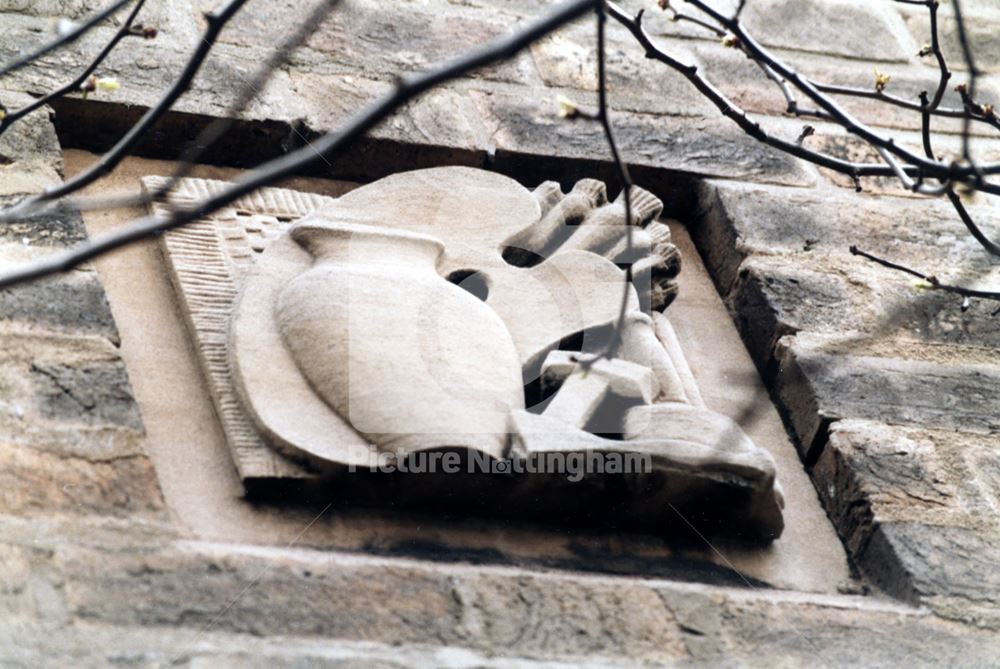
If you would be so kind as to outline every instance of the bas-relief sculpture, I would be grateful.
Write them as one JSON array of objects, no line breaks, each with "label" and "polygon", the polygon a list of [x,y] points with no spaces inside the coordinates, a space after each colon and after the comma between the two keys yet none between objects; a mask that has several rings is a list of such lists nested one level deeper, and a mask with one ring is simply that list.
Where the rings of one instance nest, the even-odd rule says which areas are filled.
[{"label": "bas-relief sculpture", "polygon": [[[502,174],[449,166],[393,175],[334,199],[279,189],[265,190],[188,227],[163,235],[162,246],[238,469],[246,482],[336,475],[386,459],[445,449],[485,454],[496,460],[519,461],[550,453],[627,453],[645,456],[653,471],[622,475],[618,485],[596,476],[577,486],[561,484],[552,477],[530,477],[497,490],[499,507],[531,511],[532,499],[556,508],[608,507],[602,512],[654,530],[678,508],[693,512],[745,538],[768,541],[782,533],[782,502],[772,459],[726,417],[706,409],[668,320],[662,313],[676,294],[680,259],[667,226],[657,220],[663,205],[648,192],[634,188],[632,245],[627,244],[623,201],[608,202],[603,183],[583,179],[567,195],[552,181],[531,192]],[[626,262],[634,268],[621,340],[613,358],[601,358],[621,309]],[[423,476],[421,496],[449,496],[462,487],[446,476]],[[218,182],[186,179],[173,197],[182,203],[219,187]]]}]

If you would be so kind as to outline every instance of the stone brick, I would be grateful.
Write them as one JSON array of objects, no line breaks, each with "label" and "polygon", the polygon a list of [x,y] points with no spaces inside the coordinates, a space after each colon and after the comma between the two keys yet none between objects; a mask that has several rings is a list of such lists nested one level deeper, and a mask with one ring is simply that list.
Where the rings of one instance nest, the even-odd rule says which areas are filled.
[{"label": "stone brick", "polygon": [[625,656],[646,662],[672,662],[687,656],[680,634],[657,596],[646,587],[596,582],[587,588],[566,587],[563,580],[524,575],[520,578],[422,566],[415,563],[361,559],[309,552],[246,548],[234,550],[224,545],[188,544],[176,550],[153,555],[108,556],[89,551],[65,550],[59,563],[67,577],[67,593],[71,612],[83,620],[124,625],[163,626],[201,626],[211,623],[215,630],[267,635],[319,636],[325,639],[350,639],[379,643],[448,645],[529,658],[608,659]]},{"label": "stone brick", "polygon": [[898,424],[909,424],[968,431],[985,434],[1000,430],[1000,402],[994,389],[1000,380],[1000,365],[967,362],[947,364],[902,358],[903,352],[892,357],[851,355],[849,342],[837,342],[835,337],[800,334],[780,340],[776,352],[778,393],[806,453],[822,438],[825,425],[831,421],[846,418],[864,418]]},{"label": "stone brick", "polygon": [[78,457],[65,457],[29,448],[0,444],[0,513],[22,515],[66,513],[121,515],[162,509],[162,499],[155,473],[150,462],[144,455],[136,454],[100,461],[93,461]]},{"label": "stone brick", "polygon": [[[496,667],[632,666],[642,664],[719,667],[809,665],[819,657],[856,666],[895,667],[903,656],[912,667],[988,667],[999,649],[995,632],[967,627],[875,599],[677,584],[672,582],[464,564],[436,565],[418,561],[302,550],[194,542],[170,543],[168,535],[135,521],[84,518],[72,523],[50,517],[31,522],[0,517],[0,527],[18,555],[32,545],[31,564],[44,563],[48,580],[59,589],[71,624],[54,633],[39,624],[0,623],[0,662],[6,666],[35,666],[65,661],[74,666],[104,667],[110,657],[129,666],[247,666],[250,657],[272,659],[276,666],[342,666],[341,659],[359,657],[362,667],[400,658],[419,666],[492,667],[493,658],[507,658]],[[1,581],[21,594],[30,575],[23,559]]]},{"label": "stone brick", "polygon": [[774,345],[783,336],[800,332],[841,333],[842,347],[849,347],[853,354],[905,358],[945,364],[974,363],[996,363],[1000,358],[990,352],[1000,341],[992,313],[996,307],[989,303],[976,303],[963,313],[958,300],[946,293],[914,290],[909,280],[845,253],[752,256],[740,266],[727,300],[731,311],[755,360],[764,368],[772,363]]},{"label": "stone brick", "polygon": [[[113,342],[118,342],[118,333],[103,288],[94,272],[79,272],[0,290],[0,320],[29,325],[59,332],[102,335]],[[59,242],[65,241],[64,228],[54,227],[52,239]],[[31,231],[43,239],[46,231],[42,229]]]},{"label": "stone brick", "polygon": [[158,508],[163,504],[154,470],[141,448],[142,424],[123,366],[112,344],[103,338],[46,334],[33,331],[3,336],[0,358],[0,458],[3,462],[0,475],[0,512],[17,514],[64,511],[113,514]]},{"label": "stone brick", "polygon": [[832,426],[830,438],[812,472],[819,494],[859,567],[872,582],[898,598],[932,607],[939,615],[992,628],[1000,626],[1000,609],[996,604],[1000,584],[995,575],[995,547],[1000,536],[1000,523],[996,521],[991,482],[978,475],[979,469],[996,470],[1000,462],[992,437],[887,425],[868,421],[839,421]]},{"label": "stone brick", "polygon": [[[398,74],[426,69],[511,32],[515,27],[514,19],[495,17],[486,12],[472,12],[443,3],[433,3],[429,6],[414,3],[395,11],[386,11],[383,6],[370,0],[355,0],[340,5],[321,25],[292,60],[294,65],[308,69],[318,67],[327,72],[376,74],[389,79]],[[237,16],[221,38],[225,43],[252,47],[257,50],[274,48],[279,38],[295,30],[309,9],[296,1],[284,0],[283,2],[251,3]],[[531,70],[527,56],[521,55],[511,61],[481,70],[477,75],[490,80],[521,81]],[[216,6],[213,0],[199,0],[193,4],[198,11]]]},{"label": "stone brick", "polygon": [[34,669],[38,667],[69,666],[79,669],[105,669],[112,666],[133,669],[162,669],[167,666],[183,669],[409,669],[415,667],[445,667],[457,669],[620,669],[623,665],[617,661],[557,662],[483,653],[464,648],[453,648],[422,645],[403,646],[399,645],[289,638],[269,639],[237,634],[225,634],[210,630],[119,628],[89,624],[83,630],[70,627],[53,634],[42,626],[8,625],[0,625],[0,663],[7,669]]},{"label": "stone brick", "polygon": [[57,362],[37,362],[32,365],[31,371],[42,416],[49,420],[73,422],[88,425],[100,425],[119,426],[141,431],[142,424],[131,390],[124,364],[117,360],[110,362],[93,362],[78,366]]},{"label": "stone brick", "polygon": [[995,632],[979,630],[980,637],[965,636],[971,629],[965,627],[959,636],[953,636],[956,627],[929,616],[913,619],[899,608],[895,614],[888,611],[874,612],[862,604],[855,607],[757,601],[752,603],[734,602],[727,606],[733,638],[731,655],[739,658],[751,667],[799,667],[828,665],[850,667],[899,667],[901,662],[908,667],[931,667],[949,666],[985,669],[995,664]]},{"label": "stone brick", "polygon": [[[687,79],[664,64],[646,58],[642,48],[629,33],[619,30],[609,30],[606,37],[607,73],[609,104],[618,110],[687,116],[714,116],[719,112]],[[595,47],[596,29],[593,20],[588,18],[584,23],[578,23],[532,45],[531,52],[544,83],[551,88],[576,89],[580,92],[568,92],[569,96],[585,107],[596,103],[597,80],[596,53]],[[671,45],[670,53],[683,62],[696,64],[692,54],[682,47]]]},{"label": "stone brick", "polygon": [[792,265],[783,258],[753,257],[742,264],[728,300],[728,304],[753,358],[763,367],[771,362],[775,345],[781,337],[799,332],[804,329],[844,328],[850,326],[849,322],[869,314],[865,309],[861,315],[847,306],[855,306],[852,287],[843,277],[830,272],[812,271],[806,263]]},{"label": "stone brick", "polygon": [[[109,3],[99,0],[0,0],[0,13],[4,13],[6,22],[24,19],[28,17],[45,20],[40,25],[45,26],[58,19],[83,20],[107,7]],[[135,23],[156,27],[158,31],[157,39],[161,45],[167,42],[194,42],[194,23],[191,19],[190,0],[149,0],[144,5]],[[121,25],[132,8],[130,3],[100,24],[100,28],[115,28]],[[43,28],[37,31],[39,40],[44,39],[49,30]]]},{"label": "stone brick", "polygon": [[[865,250],[939,276],[940,280],[963,285],[989,286],[1000,279],[996,263],[971,236],[946,201],[882,198],[850,192],[818,194],[720,183],[702,186],[701,209],[691,230],[720,289],[743,312],[765,308],[749,315],[756,323],[769,312],[784,314],[779,320],[789,327],[776,326],[766,333],[756,330],[747,336],[772,339],[803,327],[851,329],[912,340],[973,346],[995,346],[1000,343],[990,304],[974,302],[967,312],[960,311],[957,298],[938,292],[916,292],[910,278],[848,254],[850,245],[857,244]],[[1000,238],[1000,217],[989,206],[974,206],[969,209],[989,237]],[[793,286],[801,289],[803,298],[798,304]],[[837,306],[837,294],[845,301]],[[749,257],[753,263],[743,267]]]},{"label": "stone brick", "polygon": [[[238,639],[249,639],[263,650],[277,634],[286,641],[287,656],[304,652],[309,639],[321,639],[327,648],[337,648],[349,638],[372,649],[391,642],[404,654],[414,649],[461,648],[473,654],[517,659],[516,667],[552,659],[581,667],[607,664],[729,667],[769,665],[803,667],[818,656],[867,667],[894,667],[903,653],[912,667],[947,666],[957,652],[969,667],[986,667],[998,647],[995,636],[942,621],[909,609],[858,598],[789,596],[779,592],[709,588],[702,591],[664,581],[638,582],[628,579],[461,566],[442,567],[408,561],[202,543],[182,543],[175,548],[130,555],[66,548],[57,553],[56,563],[64,580],[68,610],[90,629],[106,630],[102,646],[122,646],[124,638],[134,639],[133,652],[158,649],[149,632],[176,636],[173,646],[183,656],[205,653],[245,653]],[[202,630],[209,620],[214,622],[198,653],[187,649],[186,631]]]},{"label": "stone brick", "polygon": [[[726,119],[704,119],[698,120],[642,114],[618,113],[612,118],[620,149],[629,165],[792,185],[811,185],[814,181],[813,173],[796,159],[772,150],[748,137]],[[475,96],[497,149],[498,162],[502,153],[513,152],[544,157],[559,156],[565,158],[603,162],[609,159],[600,125],[585,120],[569,121],[558,117],[556,95],[539,100],[537,95],[523,91],[479,92]]]},{"label": "stone brick", "polygon": [[[688,21],[680,20],[675,21],[670,19],[670,13],[651,6],[638,0],[629,0],[620,4],[628,8],[633,16],[640,8],[647,11],[644,21],[647,31],[654,35],[665,35],[673,37],[714,41],[719,41],[719,37],[707,29]],[[719,0],[709,5],[730,17],[735,11],[738,5],[738,0]],[[675,5],[678,10],[684,14],[700,20],[711,21],[710,17],[691,5]]]},{"label": "stone brick", "polygon": [[[898,427],[872,421],[844,420],[832,424],[829,439],[812,471],[818,492],[849,550],[855,555],[862,555],[878,526],[887,522],[900,521],[941,524],[968,525],[974,522],[972,513],[979,504],[969,496],[977,491],[968,484],[968,469],[948,450],[957,451],[959,447],[983,451],[987,439],[967,436],[963,438],[951,432],[930,433],[925,430]],[[950,448],[938,447],[939,440]]]},{"label": "stone brick", "polygon": [[[38,192],[59,182],[62,165],[62,156],[53,126],[49,119],[50,110],[43,108],[30,114],[8,128],[0,137],[0,202],[24,195]],[[31,102],[32,98],[24,94],[0,90],[0,101],[8,110],[16,110]]]},{"label": "stone brick", "polygon": [[[853,162],[871,164],[881,162],[881,157],[872,146],[852,135],[848,135],[839,128],[834,130],[821,126],[813,137],[806,140],[805,145],[809,148],[839,158]],[[927,202],[927,196],[916,194],[905,188],[896,177],[866,177],[861,180],[862,189],[867,193],[914,199],[923,203]],[[975,159],[986,164],[1000,161],[1000,144],[993,137],[975,137],[973,143]],[[933,147],[937,156],[957,158],[961,155],[961,136],[954,135],[934,135]],[[853,180],[847,175],[825,168],[819,168],[820,172],[835,184],[853,192],[856,187]],[[895,133],[895,139],[902,146],[918,154],[923,155],[920,137],[911,133]],[[976,123],[978,132],[985,132],[996,135],[991,126]],[[952,123],[950,129],[954,132],[960,132],[961,125]],[[935,133],[939,130],[939,124],[934,124]]]},{"label": "stone brick", "polygon": [[[777,86],[765,76],[761,69],[742,52],[713,43],[698,43],[693,48],[703,76],[718,86],[734,103],[748,112],[772,115],[785,115],[788,102]],[[874,74],[871,64],[808,54],[796,54],[783,60],[812,81],[874,92]],[[908,130],[915,134],[908,138],[920,152],[922,142],[917,134],[921,128],[920,112],[869,98],[830,94],[831,98],[860,121],[872,126]],[[933,94],[938,85],[939,72],[936,68],[893,63],[880,65],[879,71],[891,77],[886,92],[918,105],[921,90]],[[931,126],[935,133],[960,133],[963,125],[961,119],[935,116]],[[994,82],[984,80],[977,86],[983,103],[1000,101],[1000,95]],[[963,105],[953,83],[946,87],[942,108],[960,109]],[[806,145],[812,147],[831,126],[811,118],[801,117],[800,124],[808,123],[817,128],[817,135],[807,140]],[[971,130],[979,137],[995,137],[996,129],[985,123],[974,123]],[[795,89],[796,99],[802,108],[818,106],[804,94]],[[977,149],[986,142],[978,139]]]},{"label": "stone brick", "polygon": [[[98,91],[89,96],[89,101],[112,102],[124,106],[151,107],[174,81],[200,41],[200,36],[186,34],[194,22],[186,8],[183,22],[175,16],[181,4],[169,8],[167,3],[161,7],[170,14],[169,19],[183,35],[175,37],[168,29],[152,40],[131,37],[113,50],[97,70],[98,76],[116,78],[122,87],[114,91]],[[250,81],[264,55],[261,50],[219,43],[214,48],[185,93],[173,107],[178,111],[222,116],[240,85]],[[35,95],[45,94],[64,84],[68,76],[83,69],[116,32],[115,28],[102,26],[89,32],[78,41],[41,61],[38,65],[15,71],[5,82],[6,86]],[[252,119],[293,118],[302,112],[294,106],[295,98],[288,93],[288,75],[279,69],[270,79],[241,116]],[[0,31],[0,35],[13,45],[29,45],[39,30],[47,30],[49,20],[26,17],[14,17]],[[85,135],[94,129],[82,127],[73,129],[76,134]],[[80,100],[79,93],[69,97]],[[125,133],[123,128],[114,139]],[[64,104],[56,100],[54,107]]]},{"label": "stone brick", "polygon": [[914,46],[894,8],[858,0],[762,0],[747,4],[742,19],[745,27],[754,38],[766,45],[843,56],[854,59],[885,61],[905,61],[920,48]]},{"label": "stone brick", "polygon": [[[416,169],[435,160],[448,164],[484,165],[486,161],[487,142],[477,109],[468,93],[458,87],[440,87],[412,101],[370,132],[367,137],[396,144],[395,156],[382,158],[383,165],[372,165],[362,172],[370,174]],[[333,131],[364,107],[391,90],[390,83],[353,76],[333,75],[313,73],[303,74],[292,71],[291,76],[292,88],[306,110],[303,117],[310,131],[321,132]]]},{"label": "stone brick", "polygon": [[[1000,576],[995,566],[1000,558],[1000,526],[989,532],[958,527],[899,522],[882,524],[861,559],[876,582],[897,597],[928,603],[941,614],[978,625],[996,628],[1000,625],[1000,612],[996,604],[1000,591]],[[903,569],[892,569],[897,561]]]},{"label": "stone brick", "polygon": [[86,232],[79,212],[56,208],[51,211],[0,224],[0,241],[10,241],[27,246],[35,245],[50,246],[69,246],[83,241],[86,237]]}]

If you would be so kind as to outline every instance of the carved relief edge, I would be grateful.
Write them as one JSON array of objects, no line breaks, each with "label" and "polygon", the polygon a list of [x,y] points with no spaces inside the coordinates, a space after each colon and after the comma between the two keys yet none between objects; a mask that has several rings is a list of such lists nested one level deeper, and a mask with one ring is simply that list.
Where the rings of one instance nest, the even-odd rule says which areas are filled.
[{"label": "carved relief edge", "polygon": [[[275,217],[283,228],[281,219],[297,219],[332,201],[329,197],[286,189],[265,188],[235,202],[232,207],[162,235],[159,241],[169,276],[179,300],[229,448],[241,479],[289,478],[294,479],[310,478],[314,475],[302,466],[287,459],[266,445],[245,413],[235,393],[228,360],[228,331],[237,290],[237,281],[242,271],[238,258],[240,253],[252,253],[246,231],[239,222],[238,214]],[[222,181],[186,178],[179,181],[169,200],[171,204],[182,205],[201,200],[220,191],[228,184]],[[150,176],[140,180],[146,192],[154,191],[168,179]],[[156,202],[149,207],[153,214],[167,214],[167,204]],[[231,246],[246,246],[234,259],[232,251],[227,251],[226,236]]]}]

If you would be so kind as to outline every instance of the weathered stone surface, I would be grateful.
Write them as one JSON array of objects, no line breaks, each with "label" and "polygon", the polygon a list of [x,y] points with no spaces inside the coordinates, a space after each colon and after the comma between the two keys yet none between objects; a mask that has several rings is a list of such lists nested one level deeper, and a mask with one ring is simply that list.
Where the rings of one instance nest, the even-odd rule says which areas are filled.
[{"label": "weathered stone surface", "polygon": [[771,361],[775,344],[782,337],[805,329],[835,327],[839,329],[848,328],[870,313],[865,309],[857,320],[853,318],[857,312],[844,306],[853,306],[853,292],[849,283],[840,275],[792,265],[782,258],[752,257],[741,265],[737,278],[728,298],[729,305],[754,359],[764,366]]},{"label": "weathered stone surface", "polygon": [[[609,30],[606,39],[608,94],[612,105],[619,110],[685,116],[714,116],[718,110],[681,75],[665,65],[647,59],[642,48],[631,35],[621,30]],[[543,82],[550,88],[576,89],[565,94],[587,109],[596,103],[597,79],[596,53],[594,47],[596,36],[594,21],[588,17],[586,21],[580,22],[532,45],[531,51]],[[669,53],[683,62],[695,63],[693,56],[682,47],[672,45]]]},{"label": "weathered stone surface", "polygon": [[[981,249],[946,202],[922,200],[878,198],[848,193],[823,198],[797,190],[782,191],[717,183],[703,187],[702,211],[693,229],[719,287],[748,328],[744,333],[755,345],[755,354],[766,356],[777,337],[802,329],[824,331],[834,328],[868,334],[868,346],[888,337],[935,343],[980,347],[1000,344],[990,304],[975,302],[963,313],[956,298],[936,291],[916,292],[909,278],[849,254],[852,243],[867,251],[939,276],[943,282],[988,287],[1000,278],[1000,263]],[[970,210],[989,237],[1000,238],[1000,219],[993,208],[978,205]],[[767,330],[756,328],[770,321]],[[937,355],[923,348],[928,357]]]},{"label": "weathered stone surface", "polygon": [[55,17],[59,16],[72,19],[84,17],[88,14],[99,10],[104,5],[98,0],[69,0],[64,2],[57,0],[39,0],[32,2],[25,0],[3,0],[0,4],[0,12],[15,14],[25,14],[35,16]]},{"label": "weathered stone surface", "polygon": [[[292,62],[297,66],[317,66],[328,72],[359,73],[377,73],[383,78],[391,79],[395,74],[426,69],[511,32],[516,24],[513,20],[437,2],[427,5],[411,3],[398,11],[386,12],[383,6],[369,0],[353,0],[339,6],[306,42],[307,47],[297,53]],[[276,36],[293,32],[308,9],[299,3],[286,0],[284,2],[252,3],[236,17],[221,39],[228,44],[271,49],[277,42]],[[521,81],[530,71],[530,63],[524,54],[511,61],[484,69],[477,74],[486,79],[505,81]],[[195,10],[204,10],[216,6],[212,0],[197,0]]]},{"label": "weathered stone surface", "polygon": [[745,28],[759,41],[770,46],[832,54],[867,60],[906,61],[918,48],[913,45],[897,12],[892,8],[857,0],[761,0],[747,5],[742,17]]},{"label": "weathered stone surface", "polygon": [[[861,164],[878,163],[881,159],[876,150],[863,141],[838,129],[833,131],[819,130],[814,137],[809,138],[806,143],[809,148],[844,160]],[[926,196],[915,194],[894,177],[866,177],[860,181],[864,192],[919,200],[920,206],[927,202]],[[1000,144],[994,140],[996,133],[992,127],[985,124],[972,124],[978,133],[988,133],[990,137],[976,137],[973,144],[976,160],[985,163],[993,163],[1000,159]],[[961,140],[959,135],[935,135],[933,146],[937,156],[955,158],[961,156]],[[857,189],[851,176],[822,167],[818,170],[835,184],[853,192]],[[914,133],[899,133],[900,144],[919,155],[923,155],[920,138]],[[948,123],[949,119],[944,123],[935,123],[934,132],[961,132],[961,124]],[[980,197],[976,203],[982,205],[987,203],[986,197]],[[886,119],[891,119],[893,114],[881,114]]]},{"label": "weathered stone surface", "polygon": [[121,361],[108,362],[96,362],[79,366],[57,363],[35,362],[31,370],[42,417],[52,420],[78,422],[89,425],[112,425],[141,430],[142,424],[132,395],[124,365]]},{"label": "weathered stone surface", "polygon": [[994,389],[1000,380],[1000,364],[963,361],[958,364],[865,355],[851,355],[849,342],[845,345],[832,337],[800,333],[778,342],[776,357],[779,368],[778,391],[804,448],[808,450],[821,433],[826,422],[843,418],[868,418],[898,424],[911,424],[968,431],[985,434],[1000,430],[1000,401]]},{"label": "weathered stone surface", "polygon": [[248,655],[290,666],[339,666],[346,655],[367,667],[402,659],[423,665],[567,668],[617,666],[738,667],[802,666],[822,657],[869,667],[896,667],[902,653],[913,667],[965,666],[987,668],[998,651],[996,634],[936,619],[923,612],[857,597],[815,596],[775,591],[692,586],[665,581],[485,567],[471,564],[445,565],[307,550],[190,542],[174,543],[162,527],[137,521],[84,518],[73,523],[50,518],[28,521],[0,517],[8,546],[0,549],[12,567],[0,576],[7,603],[23,613],[0,626],[0,663],[15,667],[66,662],[76,666],[104,667],[111,658],[128,666],[162,666],[164,662],[193,667],[247,666]]},{"label": "weathered stone surface", "polygon": [[995,567],[1000,557],[997,547],[1000,540],[1000,526],[989,530],[901,522],[882,524],[872,539],[862,560],[876,582],[898,597],[928,603],[942,615],[978,625],[1000,628],[1000,610],[997,606],[997,599],[1000,594],[1000,578]]},{"label": "weathered stone surface", "polygon": [[[734,103],[748,112],[777,116],[786,114],[787,102],[779,87],[767,77],[761,69],[741,51],[715,43],[696,43],[693,50],[703,76],[718,86]],[[847,87],[874,93],[874,74],[870,62],[841,60],[817,55],[796,54],[785,60],[801,74],[818,83]],[[861,122],[877,127],[898,128],[918,133],[922,127],[919,110],[907,109],[877,99],[832,94],[833,99]],[[881,64],[878,71],[891,76],[886,93],[918,105],[920,91],[928,91],[932,96],[938,87],[940,72],[931,58],[923,67],[906,64]],[[935,116],[931,126],[935,133],[959,133],[962,129],[962,119]],[[983,80],[976,84],[983,102],[995,101],[998,95],[995,82]],[[949,85],[941,102],[943,108],[962,109],[961,96]],[[995,136],[995,129],[987,123],[974,123],[971,131],[981,138]],[[814,125],[819,136],[836,127],[812,118],[801,118],[800,123]],[[796,98],[801,108],[816,108],[816,104],[803,93],[795,89]],[[916,151],[922,151],[920,138],[914,134],[911,141]],[[806,139],[806,146],[815,147],[817,139]],[[645,69],[659,65],[647,62]],[[987,142],[979,139],[977,149]],[[871,183],[871,179],[864,179],[865,186]],[[942,151],[943,145],[935,150]]]},{"label": "weathered stone surface", "polygon": [[[374,175],[383,172],[404,171],[431,164],[433,160],[450,164],[481,166],[486,163],[488,143],[478,112],[468,92],[458,87],[442,87],[417,98],[370,132],[369,137],[397,144],[398,159],[389,164],[371,165],[365,172]],[[305,109],[304,120],[310,132],[326,132],[334,130],[365,106],[391,90],[391,83],[343,74],[302,73],[294,70],[290,73],[292,90]]]},{"label": "weathered stone surface", "polygon": [[[805,186],[815,182],[813,172],[797,160],[773,151],[749,138],[725,118],[694,120],[644,114],[621,113],[614,117],[615,130],[620,149],[630,164],[641,166],[774,183]],[[474,96],[483,113],[485,122],[497,149],[497,162],[504,160],[501,154],[514,152],[539,156],[559,155],[567,158],[607,161],[606,143],[600,125],[586,120],[568,121],[558,116],[558,106],[554,93],[541,101],[525,92],[510,91],[476,92]]]},{"label": "weathered stone surface", "polygon": [[60,630],[55,636],[42,625],[0,625],[0,662],[8,669],[33,669],[40,666],[71,666],[77,669],[105,669],[109,667],[127,667],[131,669],[161,669],[166,666],[188,669],[409,669],[415,667],[446,667],[456,669],[622,669],[621,661],[588,659],[570,662],[554,661],[478,652],[466,648],[343,641],[321,641],[300,638],[264,639],[245,634],[231,634],[208,631],[128,628],[94,625]]},{"label": "weathered stone surface", "polygon": [[[0,202],[16,199],[24,195],[38,192],[59,182],[62,166],[62,158],[55,132],[49,117],[50,110],[42,108],[25,117],[7,129],[0,137]],[[31,102],[32,98],[26,95],[0,89],[0,101],[8,110],[16,110]]]},{"label": "weathered stone surface", "polygon": [[0,444],[0,513],[20,515],[52,514],[61,512],[89,514],[121,515],[162,509],[162,501],[155,473],[149,461],[144,455],[137,453],[101,461],[93,461],[78,457],[67,457],[39,451],[31,448]]},{"label": "weathered stone surface", "polygon": [[[124,105],[152,106],[175,80],[200,41],[200,36],[187,34],[194,23],[187,9],[183,21],[175,17],[177,8],[163,7],[171,16],[158,17],[177,29],[165,29],[154,39],[128,38],[112,51],[96,71],[97,76],[115,78],[121,86],[117,91],[94,91],[88,99]],[[260,51],[220,42],[213,49],[187,91],[174,106],[176,111],[222,116],[239,89],[251,80],[263,56]],[[6,83],[8,87],[40,96],[60,87],[86,66],[116,32],[114,27],[102,26],[89,32],[73,44],[45,57],[38,65],[13,72]],[[288,74],[277,70],[243,113],[241,117],[256,119],[287,119],[301,116],[301,110],[294,106],[294,96],[288,94]],[[10,44],[31,44],[39,31],[47,31],[50,19],[12,16],[2,33]],[[79,135],[94,131],[89,128],[76,128]],[[9,107],[13,107],[4,97],[0,97]],[[123,127],[114,139],[125,133]],[[71,98],[80,99],[80,94],[73,94]]]},{"label": "weathered stone surface", "polygon": [[32,563],[39,561],[41,557],[28,549],[4,544],[0,544],[0,561],[4,565],[4,569],[0,571],[0,615],[7,620],[13,620],[27,615],[30,603],[30,582],[32,567]]},{"label": "weathered stone surface", "polygon": [[[97,334],[106,337],[113,342],[118,342],[118,334],[102,287],[94,272],[82,272],[0,290],[0,320],[67,333]],[[60,242],[64,239],[57,237]]]},{"label": "weathered stone surface", "polygon": [[34,327],[29,334],[5,334],[0,361],[0,458],[3,462],[0,490],[0,512],[15,514],[43,514],[61,511],[112,514],[160,508],[162,502],[155,474],[140,445],[142,425],[122,363],[112,345],[104,338],[44,334]]},{"label": "weathered stone surface", "polygon": [[813,471],[817,489],[859,567],[874,583],[896,597],[930,606],[940,615],[983,626],[1000,627],[1000,607],[996,606],[1000,585],[991,566],[998,559],[995,554],[1000,528],[994,516],[995,484],[977,471],[981,467],[996,469],[994,438],[898,427],[867,421],[839,421],[832,426],[831,436]]},{"label": "weathered stone surface", "polygon": [[988,449],[988,438],[972,436],[956,439],[953,433],[892,426],[877,422],[858,420],[843,420],[832,424],[829,440],[812,471],[818,492],[846,544],[854,555],[863,554],[876,528],[888,522],[906,522],[962,526],[976,523],[974,513],[984,509],[980,488],[970,483],[972,474],[962,460],[961,451],[983,451]]},{"label": "weathered stone surface", "polygon": [[547,574],[470,566],[440,567],[403,560],[369,559],[303,550],[282,550],[199,543],[184,543],[140,556],[70,548],[58,549],[55,559],[72,619],[104,633],[101,644],[81,644],[74,652],[92,653],[96,647],[122,647],[126,638],[137,656],[162,648],[149,633],[176,637],[175,648],[185,652],[185,635],[212,622],[211,634],[202,643],[220,643],[209,652],[219,653],[247,640],[266,648],[268,635],[287,638],[286,656],[307,655],[307,644],[337,647],[346,642],[432,649],[447,646],[472,652],[531,661],[560,660],[580,667],[606,664],[676,666],[801,666],[820,656],[873,667],[895,667],[902,652],[913,667],[937,667],[959,654],[966,662],[957,666],[986,667],[997,647],[995,637],[905,609],[848,597],[809,598],[772,592],[710,588],[701,591],[663,581],[642,583],[632,579]]},{"label": "weathered stone surface", "polygon": [[[965,3],[969,6],[962,5],[964,23],[970,46],[975,58],[975,64],[980,71],[993,72],[1000,72],[1000,48],[994,38],[1000,26],[1000,14],[993,3]],[[938,12],[938,27],[943,51],[950,68],[954,70],[966,70],[966,65],[958,37],[957,25],[952,7],[943,3]],[[930,29],[928,12],[921,8],[913,7],[903,11],[906,24],[918,44],[930,43]],[[985,99],[981,102],[991,101]]]},{"label": "weathered stone surface", "polygon": [[942,665],[986,669],[995,662],[993,646],[995,632],[978,631],[978,642],[967,627],[958,639],[950,632],[957,627],[929,618],[917,622],[904,615],[867,611],[862,606],[837,608],[804,603],[749,603],[735,602],[726,609],[733,622],[736,652],[731,653],[751,667],[792,667],[821,665],[825,662],[834,666],[898,667],[902,657],[907,666],[931,668]]},{"label": "weathered stone surface", "polygon": [[[75,244],[85,239],[86,233],[79,213],[75,211],[67,211],[57,208],[52,211],[3,223],[0,227],[0,240],[14,242],[26,246],[36,245],[49,246],[67,246]],[[7,199],[0,199],[0,202],[6,203]]]},{"label": "weathered stone surface", "polygon": [[[288,635],[410,644],[452,645],[533,658],[610,658],[625,656],[645,662],[673,662],[686,656],[680,633],[654,592],[638,584],[634,588],[595,584],[596,588],[563,588],[559,580],[533,577],[507,578],[463,569],[456,573],[405,562],[368,560],[304,551],[274,552],[268,549],[236,549],[220,545],[192,544],[154,555],[112,556],[74,549],[63,552],[58,561],[67,578],[67,596],[71,612],[83,620],[149,626],[199,626],[213,622],[213,629],[264,635]],[[252,578],[256,585],[235,597]],[[233,605],[219,615],[224,603],[235,599]]]},{"label": "weathered stone surface", "polygon": [[964,313],[954,296],[932,291],[918,291],[903,277],[888,275],[884,269],[867,263],[859,264],[859,258],[845,254],[816,252],[815,256],[805,253],[791,260],[788,256],[753,256],[741,265],[727,301],[744,334],[744,338],[755,359],[765,366],[771,362],[775,344],[781,337],[798,332],[841,333],[841,348],[860,354],[902,358],[947,364],[962,361],[995,363],[1000,359],[990,350],[1000,342],[995,326],[992,303],[973,303]]}]

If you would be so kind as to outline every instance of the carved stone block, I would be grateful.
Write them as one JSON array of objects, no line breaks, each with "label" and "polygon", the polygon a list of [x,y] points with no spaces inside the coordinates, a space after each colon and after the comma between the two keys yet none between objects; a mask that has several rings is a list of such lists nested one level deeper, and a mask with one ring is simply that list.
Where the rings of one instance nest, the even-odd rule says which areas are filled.
[{"label": "carved stone block", "polygon": [[[700,527],[766,541],[780,535],[782,499],[771,458],[729,420],[706,409],[663,311],[675,295],[680,259],[659,216],[662,204],[638,187],[632,191],[632,228],[627,227],[622,198],[609,203],[602,183],[584,179],[567,195],[549,181],[532,193],[507,177],[481,170],[447,167],[396,174],[335,199],[270,188],[161,238],[162,248],[238,470],[250,490],[259,482],[310,479],[372,499],[400,494],[439,504],[486,506],[492,514],[567,517],[571,510],[590,508],[586,518],[668,532],[679,517],[697,517]],[[428,454],[456,454],[462,471],[430,471],[381,488],[393,476],[373,470]],[[194,201],[223,184],[186,178],[171,197],[178,203]],[[554,472],[540,464],[568,460],[594,467]],[[612,459],[643,465],[637,471],[604,470]],[[632,266],[633,282],[626,287],[624,265]]]}]

